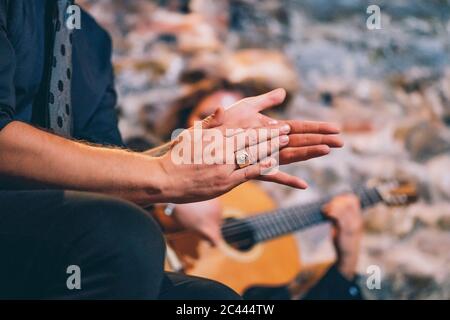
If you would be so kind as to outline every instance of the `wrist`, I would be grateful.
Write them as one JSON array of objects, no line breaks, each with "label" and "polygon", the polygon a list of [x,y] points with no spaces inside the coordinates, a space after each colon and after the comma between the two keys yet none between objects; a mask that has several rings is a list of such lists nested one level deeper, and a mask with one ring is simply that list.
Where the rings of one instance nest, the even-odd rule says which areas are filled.
[{"label": "wrist", "polygon": [[149,172],[148,176],[149,184],[149,194],[155,188],[151,186],[157,186],[158,191],[161,199],[158,200],[158,202],[170,202],[174,197],[174,184],[172,180],[173,176],[169,172],[171,171],[167,167],[166,161],[165,157],[159,157],[155,158],[150,159],[154,167]]}]

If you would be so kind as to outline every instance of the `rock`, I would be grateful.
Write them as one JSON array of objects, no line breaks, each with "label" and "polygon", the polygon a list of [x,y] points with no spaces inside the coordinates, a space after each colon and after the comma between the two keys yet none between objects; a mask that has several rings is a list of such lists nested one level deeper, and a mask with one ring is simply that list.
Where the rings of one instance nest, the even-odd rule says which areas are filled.
[{"label": "rock", "polygon": [[390,208],[383,205],[381,205],[369,211],[370,212],[365,218],[365,224],[367,231],[372,232],[385,233],[389,233],[401,237],[408,235],[415,228],[416,224],[415,216],[403,208]]},{"label": "rock", "polygon": [[392,215],[391,211],[388,207],[379,205],[381,206],[367,210],[365,217],[365,229],[369,232],[378,233],[385,232],[389,229],[392,224]]},{"label": "rock", "polygon": [[441,125],[427,122],[422,122],[411,127],[405,138],[405,147],[409,152],[414,160],[422,162],[426,161],[437,155],[450,152],[450,131]]},{"label": "rock", "polygon": [[441,201],[443,200],[450,201],[450,153],[436,157],[429,161],[426,165],[426,169],[429,175],[429,182],[432,196],[434,201]]},{"label": "rock", "polygon": [[221,66],[221,70],[223,77],[233,84],[246,83],[263,83],[272,88],[276,88],[280,87],[284,88],[288,91],[297,91],[299,87],[299,78],[292,65],[284,55],[276,51],[256,49],[240,50],[235,53],[225,56]]},{"label": "rock", "polygon": [[448,247],[450,243],[450,236],[448,232],[437,232],[432,229],[425,229],[414,234],[406,241],[399,242],[395,237],[366,236],[364,240],[364,249],[369,254],[364,254],[360,268],[362,275],[368,265],[378,265],[382,271],[382,279],[381,290],[368,290],[366,286],[362,287],[368,295],[374,298],[389,299],[422,299],[427,298],[448,299],[450,295],[450,271],[447,266],[450,260]]}]

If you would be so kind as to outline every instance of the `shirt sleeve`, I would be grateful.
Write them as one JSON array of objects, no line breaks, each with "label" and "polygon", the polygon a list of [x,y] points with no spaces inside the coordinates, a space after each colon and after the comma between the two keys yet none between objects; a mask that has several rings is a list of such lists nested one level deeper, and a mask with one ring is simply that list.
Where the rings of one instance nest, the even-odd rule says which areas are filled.
[{"label": "shirt sleeve", "polygon": [[333,265],[319,282],[312,288],[310,290],[302,299],[309,300],[362,300],[361,290],[357,284],[358,277],[357,276],[351,281],[347,280],[339,271],[337,267]]},{"label": "shirt sleeve", "polygon": [[116,107],[117,103],[117,95],[114,84],[114,78],[113,71],[110,69],[109,83],[104,93],[101,101],[96,110],[96,111],[83,132],[83,136],[79,138],[103,145],[109,145],[121,147],[125,147],[118,128],[118,119]]},{"label": "shirt sleeve", "polygon": [[15,111],[15,90],[14,85],[15,63],[15,52],[8,38],[6,28],[6,17],[5,6],[0,4],[0,130],[2,130],[6,125],[12,121]]},{"label": "shirt sleeve", "polygon": [[[118,127],[117,94],[115,88],[114,71],[112,63],[112,40],[110,36],[88,13],[82,10],[83,29],[75,32],[80,32],[75,43],[78,47],[78,51],[83,50],[90,54],[82,54],[77,57],[76,66],[79,68],[93,68],[88,76],[84,76],[83,81],[76,83],[72,93],[78,95],[83,95],[82,88],[86,85],[90,85],[90,90],[100,94],[99,98],[95,105],[91,105],[92,100],[97,101],[96,97],[87,101],[78,98],[76,107],[83,108],[87,106],[95,110],[85,123],[82,123],[82,129],[77,132],[76,138],[104,145],[124,147],[121,135]],[[93,83],[92,79],[92,74],[99,74]]]}]

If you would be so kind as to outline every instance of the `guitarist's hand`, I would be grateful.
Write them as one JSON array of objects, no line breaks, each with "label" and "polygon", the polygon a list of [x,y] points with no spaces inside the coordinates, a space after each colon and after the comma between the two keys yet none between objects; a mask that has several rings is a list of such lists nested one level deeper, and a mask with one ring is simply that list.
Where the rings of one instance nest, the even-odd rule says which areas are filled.
[{"label": "guitarist's hand", "polygon": [[174,211],[174,217],[183,228],[194,231],[207,240],[213,246],[217,245],[222,238],[220,228],[222,220],[222,209],[221,202],[217,199],[194,203],[176,205]]},{"label": "guitarist's hand", "polygon": [[348,194],[335,197],[323,208],[324,213],[334,222],[333,237],[337,255],[337,266],[342,275],[349,280],[352,280],[356,274],[356,270],[358,261],[361,240],[363,233],[363,223],[359,200],[355,195]]}]

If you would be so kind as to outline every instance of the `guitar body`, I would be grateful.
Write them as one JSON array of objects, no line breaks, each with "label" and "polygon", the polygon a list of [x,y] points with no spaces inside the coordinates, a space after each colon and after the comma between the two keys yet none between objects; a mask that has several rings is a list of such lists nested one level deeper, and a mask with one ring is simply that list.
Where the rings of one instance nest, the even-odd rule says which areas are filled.
[{"label": "guitar body", "polygon": [[[203,277],[215,280],[225,284],[241,294],[248,288],[256,285],[275,286],[289,283],[296,277],[300,270],[299,250],[295,238],[291,235],[285,236],[256,245],[248,251],[240,251],[223,242],[218,247],[211,247],[207,242],[190,232],[180,232],[167,235],[167,242],[176,254],[187,274]],[[224,218],[242,218],[264,212],[274,210],[276,206],[273,201],[261,187],[253,183],[245,183],[220,198],[224,209]]]}]

